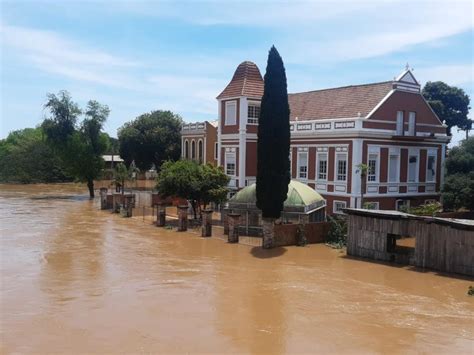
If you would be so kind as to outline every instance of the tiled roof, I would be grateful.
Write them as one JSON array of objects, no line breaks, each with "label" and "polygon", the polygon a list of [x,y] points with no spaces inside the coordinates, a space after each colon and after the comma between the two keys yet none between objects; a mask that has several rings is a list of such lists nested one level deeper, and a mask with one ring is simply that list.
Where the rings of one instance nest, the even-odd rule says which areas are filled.
[{"label": "tiled roof", "polygon": [[358,117],[359,112],[362,117],[367,116],[378,103],[392,90],[393,82],[388,80],[387,82],[350,86],[299,93],[289,94],[290,114],[290,120],[305,120]]},{"label": "tiled roof", "polygon": [[263,96],[264,84],[261,74],[256,64],[249,61],[244,61],[237,68],[230,83],[226,87],[216,99],[222,99],[241,96],[252,97],[259,98]]}]

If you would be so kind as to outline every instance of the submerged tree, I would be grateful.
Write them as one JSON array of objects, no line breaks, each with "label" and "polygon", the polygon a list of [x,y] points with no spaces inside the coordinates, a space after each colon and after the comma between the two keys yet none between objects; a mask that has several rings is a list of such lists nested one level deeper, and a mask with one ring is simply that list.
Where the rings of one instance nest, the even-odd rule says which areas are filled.
[{"label": "submerged tree", "polygon": [[288,99],[286,74],[282,59],[275,47],[273,45],[269,52],[264,82],[264,92],[261,104],[261,111],[259,121],[257,151],[257,176],[256,187],[257,207],[262,211],[263,223],[263,248],[272,248],[274,244],[273,227],[275,219],[279,218],[288,192],[288,185],[290,181],[290,163],[289,158],[290,136],[289,114],[290,114]]},{"label": "submerged tree", "polygon": [[163,197],[179,197],[188,200],[192,207],[194,214],[194,218],[197,218],[198,209],[200,213],[201,206],[206,207],[210,202],[221,203],[225,200],[228,192],[227,185],[230,178],[226,175],[221,167],[216,167],[209,164],[202,165],[194,161],[186,160],[181,160],[176,162],[168,161],[163,164],[157,179],[157,187],[159,194]]},{"label": "submerged tree", "polygon": [[52,94],[48,94],[48,99],[44,107],[49,110],[51,116],[43,121],[42,127],[51,146],[60,157],[64,164],[65,168],[69,174],[79,181],[87,183],[90,197],[94,198],[94,179],[98,178],[101,173],[104,166],[104,162],[102,156],[107,149],[109,140],[107,135],[101,131],[110,111],[108,107],[93,100],[89,101],[84,112],[84,119],[79,124],[77,121],[82,112],[78,105],[72,101],[70,94],[66,91],[60,91],[58,95]]}]

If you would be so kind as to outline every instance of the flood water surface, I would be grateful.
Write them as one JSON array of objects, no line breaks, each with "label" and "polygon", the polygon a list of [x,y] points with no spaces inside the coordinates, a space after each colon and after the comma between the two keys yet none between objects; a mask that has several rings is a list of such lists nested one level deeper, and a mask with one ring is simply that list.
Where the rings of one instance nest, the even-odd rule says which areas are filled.
[{"label": "flood water surface", "polygon": [[1,352],[77,353],[81,352],[240,353],[472,353],[474,344],[474,298],[466,296],[471,280],[348,258],[340,251],[321,245],[282,248],[266,251],[244,245],[231,245],[215,238],[202,239],[196,234],[158,228],[137,219],[126,219],[97,209],[97,202],[89,201],[84,187],[69,185],[4,186],[0,187],[1,269]]}]

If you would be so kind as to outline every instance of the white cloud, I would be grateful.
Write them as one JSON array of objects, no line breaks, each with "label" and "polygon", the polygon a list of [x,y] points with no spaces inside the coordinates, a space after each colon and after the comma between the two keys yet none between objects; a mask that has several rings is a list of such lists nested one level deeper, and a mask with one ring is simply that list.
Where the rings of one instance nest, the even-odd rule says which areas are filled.
[{"label": "white cloud", "polygon": [[443,81],[450,85],[455,85],[472,84],[474,81],[474,66],[471,62],[470,64],[464,64],[442,65],[430,67],[424,67],[414,71],[415,75],[422,85],[428,81]]},{"label": "white cloud", "polygon": [[73,79],[111,86],[125,87],[129,85],[118,72],[124,69],[138,66],[139,64],[91,47],[65,37],[54,32],[1,24],[0,29],[1,43],[3,50],[18,56],[45,72],[56,74]]}]

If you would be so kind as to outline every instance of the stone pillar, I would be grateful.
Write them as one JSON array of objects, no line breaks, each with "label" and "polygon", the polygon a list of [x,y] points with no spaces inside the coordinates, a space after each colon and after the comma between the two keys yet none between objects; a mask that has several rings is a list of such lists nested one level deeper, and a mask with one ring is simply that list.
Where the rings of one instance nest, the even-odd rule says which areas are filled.
[{"label": "stone pillar", "polygon": [[202,211],[202,237],[208,237],[212,236],[212,218],[213,210],[211,209],[207,209]]},{"label": "stone pillar", "polygon": [[112,201],[113,207],[112,205],[113,212],[118,213],[120,212],[121,200],[121,194],[117,193],[114,193],[113,196],[113,203]]},{"label": "stone pillar", "polygon": [[125,217],[132,217],[132,214],[134,202],[134,195],[124,195],[123,208],[122,216],[123,215]]},{"label": "stone pillar", "polygon": [[230,212],[231,211],[227,208],[223,208],[221,214],[221,218],[223,223],[224,231],[224,235],[228,235],[229,233],[229,224],[228,215]]},{"label": "stone pillar", "polygon": [[166,205],[163,203],[161,203],[156,205],[157,207],[157,226],[162,227],[164,227],[166,223]]},{"label": "stone pillar", "polygon": [[275,219],[262,217],[262,221],[263,237],[262,247],[265,249],[269,249],[273,248],[275,244],[274,235],[274,225]]},{"label": "stone pillar", "polygon": [[228,216],[228,242],[231,243],[238,243],[239,241],[239,233],[240,217],[241,215],[237,213],[230,213],[226,216]]},{"label": "stone pillar", "polygon": [[188,206],[186,205],[179,205],[181,206],[177,206],[178,212],[178,231],[187,231],[188,219]]},{"label": "stone pillar", "polygon": [[100,189],[100,206],[101,210],[103,210],[107,209],[107,193],[108,189],[104,187],[103,187],[101,188]]}]

